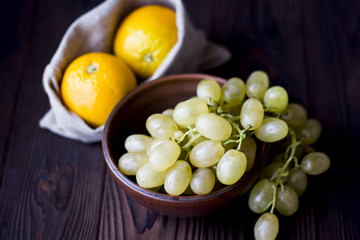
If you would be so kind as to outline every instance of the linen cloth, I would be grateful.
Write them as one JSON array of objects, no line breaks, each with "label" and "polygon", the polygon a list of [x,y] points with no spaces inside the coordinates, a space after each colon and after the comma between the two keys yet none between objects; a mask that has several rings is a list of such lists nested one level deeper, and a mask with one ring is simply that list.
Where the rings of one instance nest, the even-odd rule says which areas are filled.
[{"label": "linen cloth", "polygon": [[162,63],[151,77],[145,81],[151,81],[163,76],[167,75],[183,73],[200,72],[204,70],[218,66],[229,60],[231,56],[230,52],[224,47],[209,41],[203,32],[194,27],[188,17],[184,6],[181,0],[106,0],[98,6],[81,16],[71,24],[65,33],[55,53],[50,62],[45,68],[42,81],[44,89],[49,99],[50,109],[42,118],[39,123],[40,127],[62,136],[84,142],[89,143],[101,141],[104,127],[104,125],[94,128],[90,126],[85,122],[76,114],[68,110],[61,101],[60,86],[62,75],[66,68],[74,59],[83,54],[90,52],[107,52],[112,53],[112,44],[119,24],[124,18],[128,14],[133,10],[141,6],[149,4],[158,4],[169,7],[175,10],[176,14],[176,23],[178,31],[178,40]]}]

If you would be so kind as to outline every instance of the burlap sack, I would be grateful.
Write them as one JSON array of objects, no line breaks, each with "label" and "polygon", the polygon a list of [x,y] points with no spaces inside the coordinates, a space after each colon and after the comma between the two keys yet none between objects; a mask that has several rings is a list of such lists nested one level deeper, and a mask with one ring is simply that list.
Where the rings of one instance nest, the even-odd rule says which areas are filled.
[{"label": "burlap sack", "polygon": [[43,117],[40,121],[40,126],[62,136],[88,143],[101,141],[104,125],[97,128],[93,128],[83,121],[79,116],[74,113],[69,111],[63,104],[60,98],[59,84],[62,78],[62,74],[71,61],[84,53],[97,51],[112,52],[112,45],[116,30],[119,24],[124,17],[135,8],[148,4],[160,4],[173,8],[176,12],[176,22],[178,30],[178,41],[154,74],[147,80],[150,81],[165,75],[181,73],[197,72],[220,65],[230,59],[231,55],[228,50],[223,47],[208,41],[203,32],[194,28],[186,14],[184,6],[180,0],[107,0],[92,10],[81,16],[73,23],[69,27],[60,43],[58,48],[50,62],[46,67],[43,76],[43,86],[49,98],[51,108]]}]

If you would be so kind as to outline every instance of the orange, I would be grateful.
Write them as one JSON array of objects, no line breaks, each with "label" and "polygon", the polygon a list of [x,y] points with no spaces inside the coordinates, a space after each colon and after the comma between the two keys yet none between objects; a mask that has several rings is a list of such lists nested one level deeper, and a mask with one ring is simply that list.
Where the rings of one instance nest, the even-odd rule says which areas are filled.
[{"label": "orange", "polygon": [[135,10],[126,17],[119,27],[114,40],[114,50],[115,54],[123,59],[132,68],[136,75],[142,78],[148,78],[153,74],[177,41],[176,15],[174,11],[165,7],[157,5],[146,5]]},{"label": "orange", "polygon": [[67,68],[64,74],[61,84],[61,94],[64,104],[72,111],[78,115],[90,125],[96,127],[104,124],[112,110],[115,106],[126,94],[137,86],[135,75],[123,60],[113,55],[97,52],[99,53],[87,53],[75,59]]}]

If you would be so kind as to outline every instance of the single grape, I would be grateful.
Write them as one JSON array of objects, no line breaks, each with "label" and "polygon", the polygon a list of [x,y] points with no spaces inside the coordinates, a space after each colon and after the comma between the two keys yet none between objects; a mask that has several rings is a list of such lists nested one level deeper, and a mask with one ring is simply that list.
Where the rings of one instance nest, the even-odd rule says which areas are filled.
[{"label": "single grape", "polygon": [[300,169],[293,168],[289,170],[289,173],[287,177],[286,184],[294,189],[298,196],[301,196],[305,191],[307,187],[308,180],[307,179],[307,175]]},{"label": "single grape", "polygon": [[256,223],[254,229],[254,235],[256,240],[275,240],[277,236],[279,229],[279,221],[276,215],[271,213],[263,213],[259,218]]},{"label": "single grape", "polygon": [[273,86],[266,91],[264,97],[264,104],[267,109],[271,112],[279,114],[280,113],[285,109],[288,104],[288,95],[286,91],[283,87],[279,86]]},{"label": "single grape", "polygon": [[233,107],[240,104],[243,100],[245,96],[246,91],[244,82],[239,78],[231,78],[223,85],[222,90],[222,98],[225,102],[226,107]]},{"label": "single grape", "polygon": [[169,117],[173,118],[173,115],[174,109],[168,109],[164,110],[161,114],[162,114]]},{"label": "single grape", "polygon": [[158,145],[159,145],[164,142],[170,139],[172,139],[169,135],[163,134],[164,135],[160,135],[154,138],[151,143],[146,146],[146,152],[149,157],[151,153]]},{"label": "single grape", "polygon": [[274,195],[274,189],[273,191],[274,185],[275,184],[268,179],[262,179],[256,183],[253,187],[250,193],[248,203],[249,207],[253,212],[258,213],[262,213],[266,211],[270,206],[269,202],[272,202]]},{"label": "single grape", "polygon": [[191,188],[190,185],[191,184],[189,184],[185,191],[184,190],[183,195],[189,195],[187,196],[194,195],[194,193]]},{"label": "single grape", "polygon": [[269,80],[268,76],[265,72],[261,71],[253,71],[255,72],[251,73],[246,82],[246,95],[250,98],[256,98],[260,100],[263,98],[265,93],[269,86]]},{"label": "single grape", "polygon": [[241,109],[240,116],[241,125],[245,128],[249,127],[250,126],[249,130],[253,130],[258,128],[261,124],[263,120],[264,116],[264,109],[262,104],[258,99],[254,98],[250,98],[245,101]]},{"label": "single grape", "polygon": [[255,136],[261,141],[270,143],[278,141],[284,138],[288,133],[288,125],[283,120],[276,118],[271,117],[264,119],[260,127],[256,129],[255,130]]},{"label": "single grape", "polygon": [[213,113],[204,113],[199,116],[196,121],[196,129],[197,129],[199,133],[208,138],[215,141],[224,141],[228,139],[231,135],[232,131],[232,127],[230,123],[226,120],[218,115],[217,115]]},{"label": "single grape", "polygon": [[298,138],[304,138],[303,142],[310,145],[316,142],[320,136],[321,132],[321,125],[319,121],[315,119],[307,119],[306,122],[297,128],[296,129],[296,134]]},{"label": "single grape", "polygon": [[129,136],[128,136],[125,141],[125,149],[129,152],[137,152],[141,153],[146,151],[147,144],[148,146],[153,140],[152,138],[146,135],[142,134],[133,134]]},{"label": "single grape", "polygon": [[330,166],[330,160],[328,156],[324,153],[320,152],[312,152],[305,155],[301,161],[301,167],[303,171],[307,174],[312,175],[316,175],[321,174],[328,170]]},{"label": "single grape", "polygon": [[221,143],[217,141],[207,140],[201,142],[194,147],[190,152],[189,158],[192,165],[196,167],[208,167],[213,165],[217,163],[224,154],[225,150]]},{"label": "single grape", "polygon": [[221,94],[221,88],[218,82],[217,83],[214,79],[208,78],[204,78],[206,79],[201,80],[197,86],[196,92],[198,97],[206,102],[208,102],[209,99],[211,99],[216,102],[220,100]]},{"label": "single grape", "polygon": [[280,153],[274,156],[276,157],[273,158],[271,162],[280,162],[284,163],[286,161],[285,156],[285,154],[284,153]]},{"label": "single grape", "polygon": [[256,157],[256,153],[257,147],[256,142],[251,136],[247,136],[242,142],[240,150],[242,152],[245,154],[247,160],[247,164],[246,171],[249,171],[252,167],[255,161]]},{"label": "single grape", "polygon": [[128,152],[121,156],[118,162],[118,166],[121,172],[125,174],[126,175],[136,175],[136,173],[140,167],[147,163],[148,159],[148,156],[144,153],[140,153]]},{"label": "single grape", "polygon": [[241,102],[241,103],[237,105],[232,107],[228,107],[226,106],[224,107],[225,111],[229,112],[230,113],[234,116],[239,116],[244,102],[245,102],[245,97]]},{"label": "single grape", "polygon": [[179,145],[173,140],[166,140],[160,144],[154,149],[152,151],[149,157],[148,161],[150,165],[153,169],[157,171],[161,171],[165,170],[175,163],[175,162],[178,158],[181,152],[181,149]]},{"label": "single grape", "polygon": [[245,173],[247,161],[245,154],[239,151],[232,149],[230,149],[225,153],[219,161],[217,165],[216,172],[217,177],[220,182],[226,185],[231,185],[238,181],[243,175]]},{"label": "single grape", "polygon": [[146,121],[146,128],[152,137],[156,137],[163,134],[166,134],[170,136],[173,136],[174,132],[178,131],[178,127],[175,121],[170,117],[160,114],[156,113],[149,116]]},{"label": "single grape", "polygon": [[215,183],[215,176],[213,171],[208,168],[199,168],[194,171],[190,184],[193,193],[200,195],[203,195],[208,193],[211,192],[214,187]]},{"label": "single grape", "polygon": [[198,116],[204,113],[208,113],[209,111],[207,103],[199,98],[192,98],[185,101],[179,103],[175,106],[173,114],[173,119],[180,125],[184,125],[186,126],[191,125],[195,123]]},{"label": "single grape", "polygon": [[[281,162],[277,161],[279,162],[273,162],[264,167],[261,172],[259,176],[260,179],[267,178],[275,181],[278,178],[279,174],[278,170],[283,167],[284,163],[285,162]],[[281,178],[283,182],[285,182],[287,177],[285,176],[284,176]]]},{"label": "single grape", "polygon": [[185,161],[181,160],[178,160],[167,170],[165,178],[164,187],[165,191],[170,195],[177,196],[182,194],[186,189],[191,181],[192,173],[190,165]]},{"label": "single grape", "polygon": [[159,192],[160,191],[162,186],[156,186],[158,187],[150,188],[148,188],[146,189],[154,192]]},{"label": "single grape", "polygon": [[302,105],[294,103],[290,103],[282,113],[281,115],[281,119],[282,119],[290,126],[295,127],[304,124],[307,118],[307,113],[305,109]]},{"label": "single grape", "polygon": [[184,132],[180,130],[177,131],[173,133],[175,134],[173,135],[174,139],[179,139],[184,136]]},{"label": "single grape", "polygon": [[285,216],[289,216],[293,214],[297,211],[299,204],[298,196],[294,189],[292,189],[292,187],[285,185],[284,184],[284,188],[279,187],[277,191],[277,196],[275,208],[281,214]]},{"label": "single grape", "polygon": [[163,185],[165,181],[166,171],[158,171],[154,170],[148,163],[139,168],[139,169],[136,174],[136,179],[139,186],[146,188],[154,188]]}]

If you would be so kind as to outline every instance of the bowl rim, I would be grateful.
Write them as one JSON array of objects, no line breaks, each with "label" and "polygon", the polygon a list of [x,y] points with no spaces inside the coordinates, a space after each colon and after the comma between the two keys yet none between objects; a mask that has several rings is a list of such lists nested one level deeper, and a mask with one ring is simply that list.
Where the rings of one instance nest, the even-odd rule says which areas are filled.
[{"label": "bowl rim", "polygon": [[209,198],[221,198],[224,194],[229,193],[237,189],[242,184],[252,178],[254,173],[258,170],[255,166],[260,164],[264,164],[265,160],[259,161],[259,159],[265,158],[269,145],[267,144],[262,144],[253,167],[242,176],[240,180],[233,184],[224,187],[204,195],[189,195],[172,196],[164,193],[160,193],[149,190],[140,186],[119,170],[117,165],[111,156],[108,141],[108,135],[109,133],[108,128],[113,117],[116,113],[118,109],[122,107],[127,101],[127,100],[132,98],[144,91],[149,87],[165,82],[172,81],[185,80],[194,81],[194,79],[212,78],[225,84],[226,79],[208,74],[196,73],[190,73],[188,74],[178,74],[170,75],[149,81],[145,81],[140,84],[117,103],[106,121],[102,138],[102,145],[104,158],[107,166],[112,176],[123,184],[128,188],[142,195],[155,200],[159,200],[165,202],[184,202],[182,203],[191,202],[200,202],[205,200],[209,200]]}]

